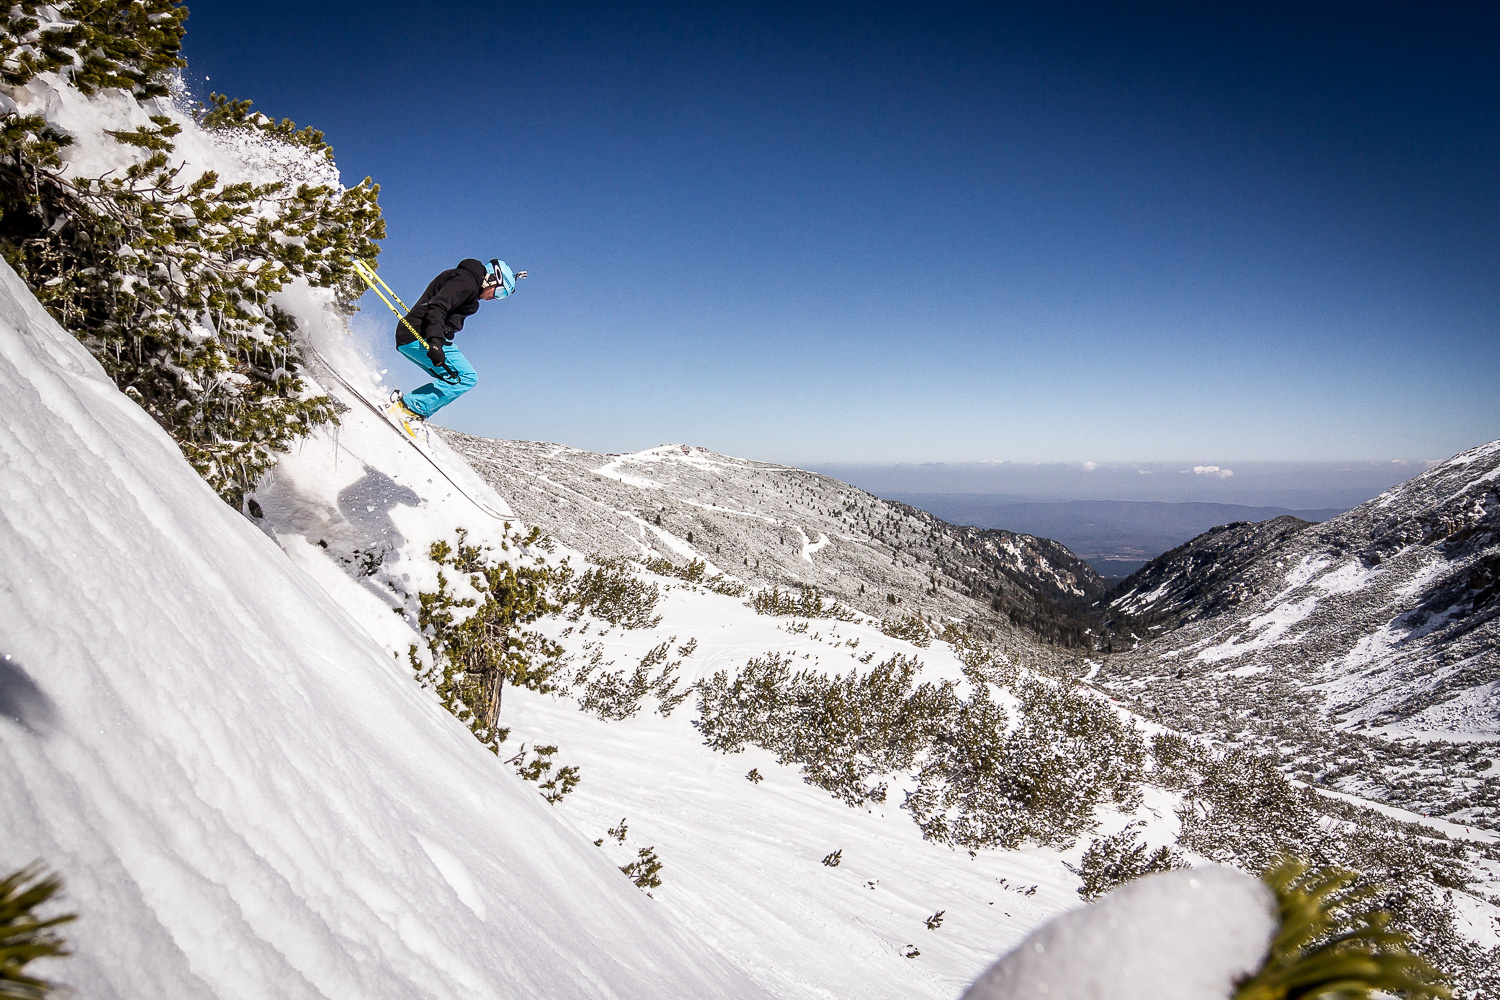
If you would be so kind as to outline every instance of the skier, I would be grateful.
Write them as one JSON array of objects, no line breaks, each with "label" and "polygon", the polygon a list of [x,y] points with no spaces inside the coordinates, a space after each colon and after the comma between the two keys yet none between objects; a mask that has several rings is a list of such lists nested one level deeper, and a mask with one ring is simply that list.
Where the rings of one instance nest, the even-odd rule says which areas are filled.
[{"label": "skier", "polygon": [[390,411],[414,437],[418,435],[424,420],[475,386],[478,375],[463,354],[452,346],[453,335],[462,328],[466,318],[477,312],[479,302],[507,297],[515,291],[517,280],[527,277],[527,271],[514,272],[504,261],[492,259],[488,271],[479,260],[470,258],[436,276],[409,312],[396,324],[396,349],[435,379],[409,393],[392,392]]}]

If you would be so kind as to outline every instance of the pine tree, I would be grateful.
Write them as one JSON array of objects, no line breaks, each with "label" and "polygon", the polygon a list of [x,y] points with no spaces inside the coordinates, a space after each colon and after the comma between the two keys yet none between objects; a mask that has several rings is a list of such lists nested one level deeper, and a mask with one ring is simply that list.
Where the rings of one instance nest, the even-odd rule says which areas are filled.
[{"label": "pine tree", "polygon": [[[428,555],[439,568],[437,591],[419,593],[417,625],[427,639],[434,662],[425,666],[412,651],[409,657],[420,682],[436,691],[443,704],[475,733],[476,737],[496,754],[509,732],[497,725],[506,682],[542,693],[550,692],[563,648],[540,633],[523,628],[560,609],[549,597],[550,588],[567,584],[567,566],[548,567],[543,556],[536,565],[492,559],[489,548],[469,543],[466,529],[456,530],[456,543],[433,542]],[[534,528],[528,537],[512,531],[503,545],[529,546],[540,542],[540,530]],[[473,597],[460,596],[442,567],[457,572]]]},{"label": "pine tree", "polygon": [[1263,968],[1239,986],[1234,1000],[1365,1000],[1397,994],[1416,1000],[1443,1000],[1451,995],[1437,970],[1410,950],[1408,936],[1389,929],[1391,915],[1368,906],[1375,889],[1354,887],[1359,874],[1336,868],[1312,869],[1307,863],[1287,858],[1262,876],[1276,896],[1281,924]]},{"label": "pine tree", "polygon": [[[172,434],[188,460],[225,499],[236,504],[293,441],[336,417],[329,399],[308,394],[294,321],[271,297],[297,278],[334,291],[337,305],[349,311],[361,292],[351,260],[374,257],[384,232],[375,185],[367,179],[353,188],[282,181],[226,183],[212,170],[190,178],[173,155],[182,126],[148,102],[168,95],[180,56],[186,9],[172,0],[77,0],[50,8],[34,3],[11,3],[0,53],[0,83],[15,89],[46,73],[87,95],[120,90],[138,99],[141,125],[106,133],[119,147],[119,168],[97,179],[66,174],[60,152],[74,141],[36,114],[0,116],[0,252],[62,326],[86,344],[117,384]],[[249,102],[214,97],[196,125],[229,141],[243,134],[306,148],[307,157],[332,157],[320,133],[250,113]]]}]

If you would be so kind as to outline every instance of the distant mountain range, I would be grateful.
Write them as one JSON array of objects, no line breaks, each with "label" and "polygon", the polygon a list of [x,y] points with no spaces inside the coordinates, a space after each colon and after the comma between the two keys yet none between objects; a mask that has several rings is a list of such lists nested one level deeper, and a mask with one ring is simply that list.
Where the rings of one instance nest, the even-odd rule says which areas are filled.
[{"label": "distant mountain range", "polygon": [[1340,516],[1316,525],[1290,517],[1217,527],[1149,563],[1117,589],[1108,607],[1114,654],[1103,663],[1095,682],[1175,727],[1279,746],[1289,759],[1300,760],[1306,780],[1424,812],[1493,827],[1500,814],[1500,773],[1493,750],[1500,737],[1500,440],[1463,453]]},{"label": "distant mountain range", "polygon": [[1103,578],[1119,580],[1141,568],[1149,560],[1214,527],[1240,521],[1259,522],[1286,515],[1317,523],[1342,514],[1347,508],[1300,509],[1205,502],[1165,502],[1114,500],[1077,500],[1060,502],[1018,501],[989,494],[967,493],[896,493],[890,497],[932,513],[949,522],[986,528],[997,528],[1054,539],[1088,562]]}]

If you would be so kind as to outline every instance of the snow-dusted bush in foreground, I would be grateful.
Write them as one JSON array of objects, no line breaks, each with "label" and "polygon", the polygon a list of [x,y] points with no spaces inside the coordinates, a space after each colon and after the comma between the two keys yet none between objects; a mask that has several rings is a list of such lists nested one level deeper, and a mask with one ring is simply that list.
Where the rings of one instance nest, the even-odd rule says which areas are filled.
[{"label": "snow-dusted bush in foreground", "polygon": [[[54,5],[8,4],[0,68],[0,251],[62,326],[83,340],[116,383],[171,434],[192,464],[224,498],[235,503],[295,440],[335,417],[327,397],[310,395],[302,378],[296,322],[273,298],[293,280],[330,290],[330,306],[349,310],[362,290],[350,266],[354,257],[373,259],[385,229],[370,180],[343,189],[322,134],[249,112],[249,102],[217,98],[194,117],[170,100],[187,10],[172,0],[76,0]],[[258,144],[283,146],[286,152],[247,172],[234,150]],[[240,177],[223,177],[217,161],[236,169]],[[188,139],[191,157],[177,148]]]},{"label": "snow-dusted bush in foreground", "polygon": [[1214,861],[1252,871],[1273,870],[1288,853],[1326,868],[1349,872],[1355,891],[1369,894],[1371,906],[1390,912],[1393,926],[1411,939],[1414,949],[1453,976],[1460,996],[1488,997],[1500,986],[1500,948],[1479,946],[1456,929],[1454,892],[1474,891],[1468,860],[1476,851],[1495,852],[1493,847],[1451,839],[1430,828],[1403,823],[1292,783],[1271,758],[1232,748],[1186,758],[1180,737],[1153,740],[1154,778],[1172,785],[1185,796],[1178,813],[1180,846]]},{"label": "snow-dusted bush in foreground", "polygon": [[1368,907],[1368,893],[1350,888],[1356,876],[1342,870],[1311,870],[1303,863],[1286,859],[1259,880],[1230,868],[1217,866],[1158,874],[1130,883],[1088,907],[1063,914],[1039,928],[984,973],[964,995],[964,1000],[1218,1000],[1364,1000],[1397,994],[1417,1000],[1432,1000],[1450,996],[1437,971],[1409,950],[1405,936],[1388,930],[1390,915]]},{"label": "snow-dusted bush in foreground", "polygon": [[1165,873],[1131,883],[1092,905],[1063,914],[1040,927],[983,974],[964,995],[964,1000],[1102,1000],[1232,1000],[1236,983],[1253,974],[1263,962],[1278,926],[1274,893],[1257,879],[1227,867]]}]

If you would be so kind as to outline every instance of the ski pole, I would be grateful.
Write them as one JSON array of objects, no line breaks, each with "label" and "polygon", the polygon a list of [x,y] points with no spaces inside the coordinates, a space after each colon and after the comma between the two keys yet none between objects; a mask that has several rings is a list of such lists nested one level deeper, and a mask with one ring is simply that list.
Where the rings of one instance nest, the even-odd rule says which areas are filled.
[{"label": "ski pole", "polygon": [[362,260],[355,259],[355,264],[365,272],[368,278],[373,278],[386,293],[400,306],[403,311],[409,312],[409,309],[389,285],[383,281],[373,267]]},{"label": "ski pole", "polygon": [[[353,259],[353,266],[355,271],[399,319],[400,323],[412,334],[424,349],[429,349],[428,343],[406,318],[406,313],[410,311],[390,287],[374,271],[370,266],[361,260]],[[389,291],[390,298],[386,297]],[[401,307],[398,311],[397,304]]]}]

